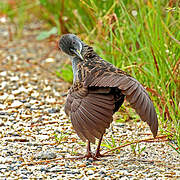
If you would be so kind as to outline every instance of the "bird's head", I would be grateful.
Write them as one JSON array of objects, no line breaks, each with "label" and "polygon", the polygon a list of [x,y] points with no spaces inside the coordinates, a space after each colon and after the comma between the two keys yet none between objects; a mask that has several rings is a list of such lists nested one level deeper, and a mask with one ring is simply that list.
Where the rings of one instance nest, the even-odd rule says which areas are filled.
[{"label": "bird's head", "polygon": [[81,53],[83,48],[83,44],[82,42],[76,35],[72,34],[64,34],[66,35],[62,35],[59,41],[59,47],[62,51],[68,55],[73,57],[77,57],[81,59],[82,61],[83,59],[83,57]]}]

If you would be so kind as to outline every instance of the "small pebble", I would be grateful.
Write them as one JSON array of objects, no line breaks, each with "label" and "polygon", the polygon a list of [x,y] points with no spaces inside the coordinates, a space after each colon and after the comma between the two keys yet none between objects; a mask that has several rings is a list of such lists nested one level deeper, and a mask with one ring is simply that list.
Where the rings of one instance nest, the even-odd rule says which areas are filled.
[{"label": "small pebble", "polygon": [[0,76],[7,76],[7,71],[2,71],[1,73],[0,71]]},{"label": "small pebble", "polygon": [[7,107],[3,104],[0,104],[0,108],[1,110],[6,108]]},{"label": "small pebble", "polygon": [[13,81],[18,81],[19,79],[19,77],[17,76],[13,76],[15,77],[11,77],[10,80]]},{"label": "small pebble", "polygon": [[88,176],[89,175],[93,175],[94,173],[94,171],[90,169],[90,170],[87,171]]},{"label": "small pebble", "polygon": [[50,63],[54,62],[54,59],[52,58],[48,58],[44,60],[46,61],[44,62]]},{"label": "small pebble", "polygon": [[4,93],[6,94],[4,94],[0,96],[0,100],[6,100],[8,98],[8,94]]},{"label": "small pebble", "polygon": [[16,108],[20,107],[23,103],[19,101],[16,100],[12,102],[14,103],[11,104],[11,107]]},{"label": "small pebble", "polygon": [[56,99],[54,98],[47,97],[45,101],[49,103],[55,103],[56,101]]},{"label": "small pebble", "polygon": [[53,159],[57,157],[55,153],[53,152],[48,151],[44,152],[40,152],[39,154],[37,154],[35,158],[37,159],[48,160],[49,159]]}]

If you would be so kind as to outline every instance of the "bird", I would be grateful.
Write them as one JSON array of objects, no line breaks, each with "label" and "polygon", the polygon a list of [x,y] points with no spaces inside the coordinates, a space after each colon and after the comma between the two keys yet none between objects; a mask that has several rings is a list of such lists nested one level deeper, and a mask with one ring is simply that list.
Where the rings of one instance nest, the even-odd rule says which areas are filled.
[{"label": "bird", "polygon": [[[154,138],[157,136],[158,128],[158,118],[152,101],[146,90],[140,83],[140,82],[128,74],[102,58],[95,52],[93,48],[85,43],[77,36],[73,34],[63,34],[58,42],[59,49],[69,56],[72,63],[73,77],[73,83],[68,92],[64,108],[66,114],[71,120],[72,126],[79,137],[85,142],[87,142],[87,151],[85,155],[81,156],[81,158],[93,158],[95,161],[104,155],[100,153],[100,148],[103,136],[107,128],[109,128],[113,120],[113,114],[118,111],[121,106],[126,99],[135,110],[143,122],[144,120],[149,126]],[[95,144],[97,139],[99,140],[95,154],[91,150],[91,143]]]}]

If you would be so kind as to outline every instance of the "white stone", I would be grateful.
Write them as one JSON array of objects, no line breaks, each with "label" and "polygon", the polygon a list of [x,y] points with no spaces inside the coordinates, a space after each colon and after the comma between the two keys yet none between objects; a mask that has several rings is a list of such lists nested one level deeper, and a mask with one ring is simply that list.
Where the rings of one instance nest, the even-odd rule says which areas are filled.
[{"label": "white stone", "polygon": [[30,87],[27,89],[27,92],[31,92],[33,89],[34,88]]},{"label": "white stone", "polygon": [[8,166],[4,164],[0,164],[0,169],[6,169],[7,167]]},{"label": "white stone", "polygon": [[49,63],[54,62],[54,59],[52,58],[48,58],[44,60],[46,61],[45,62]]},{"label": "white stone", "polygon": [[0,96],[0,100],[6,100],[8,96],[8,94],[6,93]]},{"label": "white stone", "polygon": [[55,90],[54,95],[59,97],[60,95],[60,93],[56,91]]},{"label": "white stone", "polygon": [[5,109],[7,107],[3,104],[0,104],[0,109]]},{"label": "white stone", "polygon": [[48,135],[35,135],[35,137],[41,140],[46,140],[50,138]]},{"label": "white stone", "polygon": [[87,171],[88,176],[89,175],[93,175],[94,173],[94,171],[90,169],[90,170]]},{"label": "white stone", "polygon": [[17,100],[15,100],[11,105],[11,107],[17,108],[21,106],[23,103]]},{"label": "white stone", "polygon": [[27,90],[28,89],[24,88],[24,86],[21,86],[19,89],[20,92],[27,92]]},{"label": "white stone", "polygon": [[49,86],[46,87],[42,90],[46,91],[50,91],[51,89],[51,87]]},{"label": "white stone", "polygon": [[1,87],[3,88],[8,84],[6,83],[8,82],[4,81],[2,82],[1,83]]},{"label": "white stone", "polygon": [[34,92],[30,95],[33,97],[38,97],[39,95],[39,93],[35,91],[36,92]]},{"label": "white stone", "polygon": [[45,101],[49,103],[55,103],[56,101],[56,99],[55,98],[51,98],[47,97]]},{"label": "white stone", "polygon": [[15,98],[13,94],[10,94],[7,99],[9,100],[13,100]]},{"label": "white stone", "polygon": [[17,90],[13,90],[12,93],[12,94],[17,95],[21,93],[21,92],[18,88]]},{"label": "white stone", "polygon": [[0,76],[7,76],[7,71],[2,71],[0,74]]},{"label": "white stone", "polygon": [[0,120],[0,126],[4,125],[3,124],[3,120],[1,118]]},{"label": "white stone", "polygon": [[17,76],[10,77],[10,80],[13,81],[18,81],[19,79],[19,77],[18,76]]},{"label": "white stone", "polygon": [[36,104],[37,102],[37,100],[34,100],[32,99],[28,102],[31,104]]},{"label": "white stone", "polygon": [[6,23],[7,21],[7,17],[3,16],[0,18],[0,22],[2,23]]}]

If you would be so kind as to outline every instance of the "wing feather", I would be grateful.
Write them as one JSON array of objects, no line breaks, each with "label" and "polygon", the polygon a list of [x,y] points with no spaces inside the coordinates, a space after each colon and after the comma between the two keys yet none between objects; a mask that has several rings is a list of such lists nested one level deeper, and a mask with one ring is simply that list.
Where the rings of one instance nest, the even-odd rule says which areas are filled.
[{"label": "wing feather", "polygon": [[88,86],[90,87],[94,86],[99,87],[116,87],[120,89],[122,94],[123,93],[126,97],[127,101],[129,101],[131,105],[136,111],[140,116],[143,121],[147,122],[148,126],[149,125],[154,137],[157,135],[158,128],[158,124],[157,115],[155,109],[151,100],[148,94],[142,85],[135,79],[130,76],[123,74],[113,73],[112,71],[112,74],[108,76],[103,76],[103,74],[96,79],[91,82],[89,82]]},{"label": "wing feather", "polygon": [[95,138],[96,138],[100,139],[101,137],[105,132],[106,128],[108,128],[109,127],[111,122],[112,122],[112,118],[114,106],[114,100],[112,95],[111,94],[107,94],[108,91],[104,91],[105,93],[100,92],[102,91],[96,91],[101,93],[97,94],[93,92],[88,94],[88,93],[84,96],[85,95],[81,93],[80,89],[78,92],[74,92],[71,97],[74,97],[70,99],[73,101],[66,103],[68,104],[69,103],[71,108],[70,109],[70,116],[72,123],[73,126],[78,135],[83,141],[87,139],[88,140],[93,143],[95,143]]},{"label": "wing feather", "polygon": [[103,121],[98,119],[92,114],[87,110],[86,109],[84,106],[81,106],[81,109],[85,111],[83,112],[85,112],[87,117],[95,124],[97,125],[95,126],[99,132],[101,132],[103,135],[105,128],[107,128],[110,126],[105,122]]},{"label": "wing feather", "polygon": [[87,122],[85,123],[90,125],[91,128],[92,126],[91,130],[93,128],[97,130],[102,135],[103,132],[104,134],[104,126],[103,126],[99,123],[97,122],[95,117],[88,112],[85,108],[81,106],[81,108],[79,110],[81,111],[84,121],[85,121]]},{"label": "wing feather", "polygon": [[[111,118],[112,117],[104,115],[102,112],[99,112],[91,108],[93,107],[87,105],[89,104],[86,103],[82,103],[82,106],[88,110],[92,115],[96,117],[96,121],[100,123],[104,126],[110,127],[109,126],[109,121],[111,121],[110,117]],[[102,111],[104,111],[103,107],[102,106]]]},{"label": "wing feather", "polygon": [[97,101],[101,100],[106,101],[107,100],[108,101],[112,101],[114,97],[112,96],[105,96],[107,95],[101,96],[100,94],[96,94],[90,93],[92,94],[88,94],[88,98],[89,97],[96,99],[97,99]]},{"label": "wing feather", "polygon": [[79,110],[75,113],[78,113],[80,120],[81,123],[84,128],[88,130],[89,133],[97,138],[98,138],[100,139],[102,134],[101,131],[100,133],[96,127],[96,123],[95,125],[94,122],[86,116],[86,114],[81,109],[77,109]]},{"label": "wing feather", "polygon": [[[99,81],[103,81],[103,84],[106,80],[107,82],[107,76],[103,76],[105,77],[93,79],[92,84],[92,86],[98,86]],[[103,87],[105,87],[104,85]]]},{"label": "wing feather", "polygon": [[86,138],[83,134],[81,130],[81,128],[78,122],[75,118],[75,116],[73,116],[73,112],[70,117],[71,119],[72,124],[74,128],[74,129],[80,138],[84,141],[86,141]]},{"label": "wing feather", "polygon": [[71,115],[74,116],[74,120],[78,123],[81,128],[82,129],[78,129],[78,132],[81,132],[85,138],[89,140],[90,142],[95,143],[95,137],[83,126],[82,122],[83,122],[79,113],[76,112]]},{"label": "wing feather", "polygon": [[128,89],[126,89],[125,86],[119,85],[118,87],[122,90],[122,94],[123,92],[126,96],[130,96],[138,87],[138,85],[139,84],[135,83]]},{"label": "wing feather", "polygon": [[102,101],[104,100],[99,101],[95,101],[95,100],[89,97],[86,97],[86,102],[87,100],[90,104],[97,105],[100,107],[102,107],[102,106],[106,109],[108,110],[110,107],[111,106],[113,106],[113,101],[109,102],[112,104],[107,104],[109,103],[106,104],[107,101]]}]

